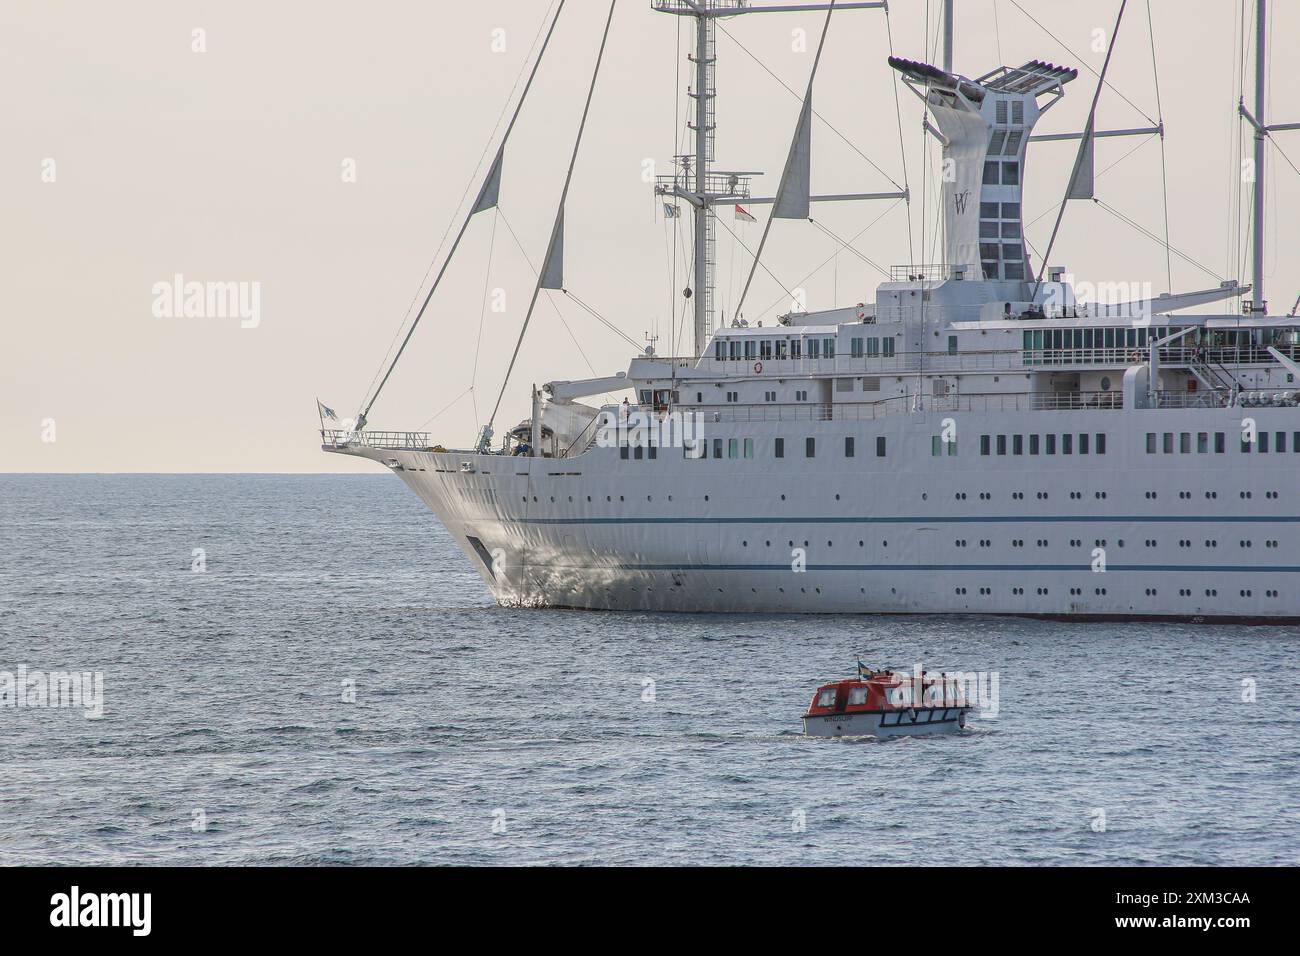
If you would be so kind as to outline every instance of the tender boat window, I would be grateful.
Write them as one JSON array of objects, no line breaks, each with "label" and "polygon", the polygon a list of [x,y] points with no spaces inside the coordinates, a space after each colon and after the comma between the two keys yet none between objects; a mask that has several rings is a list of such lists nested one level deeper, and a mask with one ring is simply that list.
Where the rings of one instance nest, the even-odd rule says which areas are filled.
[{"label": "tender boat window", "polygon": [[860,706],[867,704],[869,687],[855,687],[850,689],[848,700],[848,706]]},{"label": "tender boat window", "polygon": [[817,703],[817,707],[832,707],[836,704],[837,690],[834,688],[822,690],[818,696]]}]

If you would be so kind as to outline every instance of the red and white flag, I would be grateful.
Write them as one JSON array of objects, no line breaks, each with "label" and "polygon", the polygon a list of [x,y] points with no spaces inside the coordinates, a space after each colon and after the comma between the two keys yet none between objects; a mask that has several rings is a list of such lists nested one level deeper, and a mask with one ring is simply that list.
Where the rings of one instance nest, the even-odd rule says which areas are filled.
[{"label": "red and white flag", "polygon": [[752,223],[756,221],[753,215],[752,215],[737,203],[735,206],[735,219]]}]

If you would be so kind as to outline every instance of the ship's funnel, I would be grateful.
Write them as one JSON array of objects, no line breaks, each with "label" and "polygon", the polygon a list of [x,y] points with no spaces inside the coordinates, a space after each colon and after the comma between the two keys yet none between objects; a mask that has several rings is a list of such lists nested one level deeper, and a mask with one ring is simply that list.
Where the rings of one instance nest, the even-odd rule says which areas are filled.
[{"label": "ship's funnel", "polygon": [[1063,95],[1063,85],[1078,76],[1076,70],[1034,60],[1018,68],[1001,67],[973,80],[924,63],[890,56],[889,63],[925,101],[943,142],[943,193],[945,205],[945,264],[952,270],[964,268],[967,274],[990,280],[1024,281],[1032,276],[1023,241],[1022,196],[1025,151],[1031,131],[1041,114]]}]

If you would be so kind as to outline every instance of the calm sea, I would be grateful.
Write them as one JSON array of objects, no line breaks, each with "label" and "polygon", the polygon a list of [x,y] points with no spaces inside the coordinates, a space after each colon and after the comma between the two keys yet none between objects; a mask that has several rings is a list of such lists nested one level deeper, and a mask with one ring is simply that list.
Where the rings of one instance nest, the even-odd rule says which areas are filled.
[{"label": "calm sea", "polygon": [[[394,477],[0,476],[0,670],[103,672],[103,717],[90,720],[78,709],[0,707],[0,863],[339,864],[1032,864],[1297,864],[1300,860],[1299,632],[1294,628],[1058,623],[1009,619],[618,614],[498,608],[436,520]],[[871,664],[998,673],[998,712],[959,737],[851,742],[803,740],[798,719],[818,682],[850,674],[858,656]]]}]

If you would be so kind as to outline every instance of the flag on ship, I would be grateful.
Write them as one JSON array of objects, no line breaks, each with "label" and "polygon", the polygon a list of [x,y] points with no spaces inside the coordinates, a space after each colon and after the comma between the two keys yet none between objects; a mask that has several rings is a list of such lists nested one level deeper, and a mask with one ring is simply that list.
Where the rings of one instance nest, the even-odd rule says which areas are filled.
[{"label": "flag on ship", "polygon": [[752,223],[756,221],[755,217],[738,204],[735,204],[735,219]]},{"label": "flag on ship", "polygon": [[327,418],[332,421],[338,421],[337,416],[334,410],[326,406],[317,399],[318,411],[322,418]]},{"label": "flag on ship", "polygon": [[679,207],[673,204],[665,203],[663,205],[664,214],[666,219],[675,219],[679,217],[680,213]]}]

